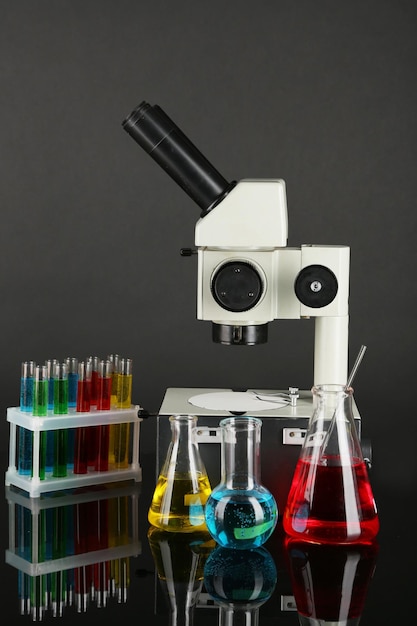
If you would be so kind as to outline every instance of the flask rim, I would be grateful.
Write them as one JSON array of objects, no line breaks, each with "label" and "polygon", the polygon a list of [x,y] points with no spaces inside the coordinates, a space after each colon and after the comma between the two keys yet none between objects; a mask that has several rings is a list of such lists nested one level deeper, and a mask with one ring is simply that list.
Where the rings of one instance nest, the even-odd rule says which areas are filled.
[{"label": "flask rim", "polygon": [[316,384],[311,389],[312,393],[317,395],[321,395],[325,393],[331,393],[337,395],[343,393],[348,396],[353,394],[354,390],[351,386],[347,387],[346,385],[340,384]]},{"label": "flask rim", "polygon": [[174,414],[169,417],[169,421],[172,422],[178,421],[187,422],[193,422],[197,420],[198,419],[196,415],[179,413],[181,414]]},{"label": "flask rim", "polygon": [[256,417],[252,416],[231,416],[224,418],[220,421],[219,425],[224,428],[231,427],[239,428],[243,426],[247,428],[250,427],[254,429],[262,426],[262,420]]}]

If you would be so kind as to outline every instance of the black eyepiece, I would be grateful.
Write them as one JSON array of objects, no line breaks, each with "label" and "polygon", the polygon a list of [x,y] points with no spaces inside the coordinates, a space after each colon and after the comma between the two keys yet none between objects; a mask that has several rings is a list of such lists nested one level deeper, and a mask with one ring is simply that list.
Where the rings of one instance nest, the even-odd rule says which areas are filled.
[{"label": "black eyepiece", "polygon": [[235,184],[235,182],[230,183],[218,172],[159,106],[142,102],[122,123],[123,127],[135,140],[201,208],[204,214],[210,211],[229,191]]}]

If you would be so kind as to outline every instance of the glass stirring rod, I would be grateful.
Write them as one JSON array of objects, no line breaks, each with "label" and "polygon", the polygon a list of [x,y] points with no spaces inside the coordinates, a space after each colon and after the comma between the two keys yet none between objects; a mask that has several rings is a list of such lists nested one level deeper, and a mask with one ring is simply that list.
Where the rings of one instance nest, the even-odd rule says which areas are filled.
[{"label": "glass stirring rod", "polygon": [[351,385],[362,360],[367,347],[366,345],[362,345],[360,349],[355,362],[353,366],[349,376],[346,384],[346,388],[349,388]]},{"label": "glass stirring rod", "polygon": [[[344,389],[349,389],[351,386],[364,355],[367,348],[367,345],[362,345],[358,353],[357,357],[349,375]],[[325,449],[332,433],[333,432],[339,407],[336,407],[333,414],[326,436],[322,444],[321,449],[324,452]]]}]

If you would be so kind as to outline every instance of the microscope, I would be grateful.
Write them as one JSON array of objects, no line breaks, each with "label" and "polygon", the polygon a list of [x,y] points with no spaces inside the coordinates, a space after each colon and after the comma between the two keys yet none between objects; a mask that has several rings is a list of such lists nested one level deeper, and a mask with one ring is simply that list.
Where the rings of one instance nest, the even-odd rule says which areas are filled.
[{"label": "microscope", "polygon": [[[349,264],[350,250],[348,246],[304,244],[299,247],[287,247],[288,225],[285,181],[278,179],[246,179],[228,182],[213,166],[159,106],[143,102],[121,123],[124,129],[200,207],[201,213],[195,227],[195,250],[182,250],[183,255],[198,254],[197,319],[212,321],[212,337],[214,342],[232,346],[264,344],[268,337],[268,324],[274,320],[314,318],[314,384],[346,384],[348,361],[348,328]],[[262,445],[262,481],[274,495],[282,513],[312,408],[312,393],[292,387],[287,390],[247,390],[244,394],[226,390],[171,388],[167,389],[158,417],[157,473],[164,459],[170,438],[168,419],[171,414],[192,413],[198,416],[198,442],[212,485],[218,483],[220,462],[213,443],[220,443],[218,423],[221,418],[236,413],[255,415],[263,420]],[[355,422],[360,435],[360,417],[354,405]]]}]

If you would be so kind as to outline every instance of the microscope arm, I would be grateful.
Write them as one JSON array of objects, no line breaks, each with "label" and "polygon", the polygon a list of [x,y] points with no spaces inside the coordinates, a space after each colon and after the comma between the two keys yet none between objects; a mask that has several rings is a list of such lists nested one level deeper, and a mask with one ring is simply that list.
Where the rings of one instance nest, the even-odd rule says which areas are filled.
[{"label": "microscope arm", "polygon": [[346,384],[347,378],[348,354],[348,331],[349,317],[347,315],[338,317],[315,317],[314,365],[314,385],[323,384]]}]

